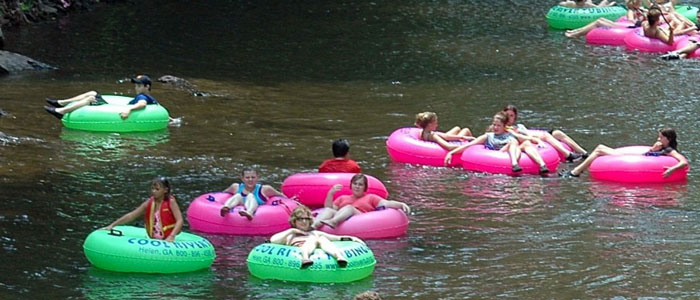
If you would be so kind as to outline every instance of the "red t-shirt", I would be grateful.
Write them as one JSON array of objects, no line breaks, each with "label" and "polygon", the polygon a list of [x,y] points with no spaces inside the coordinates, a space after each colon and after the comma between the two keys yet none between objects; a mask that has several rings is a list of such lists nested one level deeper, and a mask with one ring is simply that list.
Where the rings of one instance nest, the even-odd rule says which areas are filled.
[{"label": "red t-shirt", "polygon": [[377,195],[371,194],[366,194],[362,197],[356,199],[351,195],[344,195],[337,198],[332,203],[339,208],[339,209],[347,205],[352,205],[358,210],[364,213],[375,210],[378,205],[380,201],[385,200]]},{"label": "red t-shirt", "polygon": [[325,160],[319,167],[319,172],[323,173],[324,172],[331,172],[352,173],[361,173],[361,169],[359,165],[353,160],[347,159],[337,159],[334,158]]}]

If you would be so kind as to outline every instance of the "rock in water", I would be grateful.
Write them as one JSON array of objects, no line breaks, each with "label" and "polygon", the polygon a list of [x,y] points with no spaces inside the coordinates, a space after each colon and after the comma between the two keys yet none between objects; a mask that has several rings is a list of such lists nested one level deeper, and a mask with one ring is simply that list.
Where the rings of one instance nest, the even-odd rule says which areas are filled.
[{"label": "rock in water", "polygon": [[5,74],[14,74],[19,73],[24,71],[47,70],[52,70],[56,68],[47,64],[40,62],[28,57],[15,53],[7,51],[0,50],[0,75]]}]

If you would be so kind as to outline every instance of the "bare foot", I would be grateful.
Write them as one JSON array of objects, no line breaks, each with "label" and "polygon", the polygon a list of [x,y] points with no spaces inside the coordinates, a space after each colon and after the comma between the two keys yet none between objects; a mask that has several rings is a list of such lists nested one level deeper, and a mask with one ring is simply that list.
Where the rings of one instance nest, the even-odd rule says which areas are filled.
[{"label": "bare foot", "polygon": [[300,268],[302,269],[306,269],[313,265],[313,261],[307,258],[308,259],[302,259],[302,262]]},{"label": "bare foot", "polygon": [[246,211],[244,210],[240,210],[239,213],[239,215],[245,217],[250,221],[253,219],[253,216]]}]

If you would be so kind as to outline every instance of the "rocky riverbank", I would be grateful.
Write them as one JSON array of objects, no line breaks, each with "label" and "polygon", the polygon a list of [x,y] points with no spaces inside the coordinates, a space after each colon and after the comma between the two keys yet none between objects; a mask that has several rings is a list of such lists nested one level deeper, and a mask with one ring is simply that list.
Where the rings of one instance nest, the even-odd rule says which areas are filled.
[{"label": "rocky riverbank", "polygon": [[2,28],[6,28],[50,20],[59,16],[68,14],[72,12],[90,10],[100,3],[109,2],[115,2],[120,0],[26,0],[6,0],[0,2],[0,49],[2,49],[4,44],[4,40],[2,32]]}]

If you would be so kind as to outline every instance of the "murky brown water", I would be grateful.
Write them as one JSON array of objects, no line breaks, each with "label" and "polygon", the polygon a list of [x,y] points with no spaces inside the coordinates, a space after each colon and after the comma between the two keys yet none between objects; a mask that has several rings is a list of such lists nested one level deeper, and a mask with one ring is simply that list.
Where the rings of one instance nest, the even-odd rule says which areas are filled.
[{"label": "murky brown water", "polygon": [[[700,249],[697,232],[700,221],[695,165],[698,158],[697,77],[700,73],[697,60],[664,63],[653,56],[606,47],[593,47],[546,28],[544,16],[550,5],[539,1],[505,1],[482,6],[482,2],[413,1],[270,4],[229,1],[149,1],[141,11],[128,4],[118,4],[51,23],[6,31],[10,49],[60,67],[57,71],[0,78],[0,107],[13,114],[0,120],[0,130],[12,137],[0,140],[0,240],[3,262],[0,266],[2,298],[304,298],[347,298],[372,288],[387,298],[502,298],[535,299],[667,297],[697,299]],[[369,242],[379,262],[372,278],[349,284],[301,284],[257,280],[246,271],[245,256],[266,237],[207,236],[217,247],[217,259],[210,271],[177,275],[114,274],[91,267],[81,251],[86,234],[130,210],[148,196],[148,181],[158,173],[171,176],[181,208],[203,192],[223,189],[236,179],[242,166],[257,165],[265,182],[277,186],[290,174],[314,170],[330,153],[330,142],[340,136],[352,142],[351,154],[367,172],[384,181],[393,199],[409,203],[414,209],[407,237]],[[626,186],[592,181],[587,175],[573,180],[524,176],[516,178],[392,163],[385,151],[385,139],[395,128],[412,125],[415,112],[436,110],[442,126],[463,125],[482,133],[493,113],[510,102],[520,107],[522,121],[531,126],[562,128],[589,149],[600,143],[615,146],[652,143],[661,125],[679,129],[681,151],[692,161],[688,184],[653,186]],[[200,98],[166,85],[155,84],[153,94],[184,124],[161,132],[134,134],[103,134],[68,130],[42,109],[44,97],[65,97],[93,89],[106,93],[133,94],[133,86],[116,81],[138,73],[179,75],[219,97]]]}]

